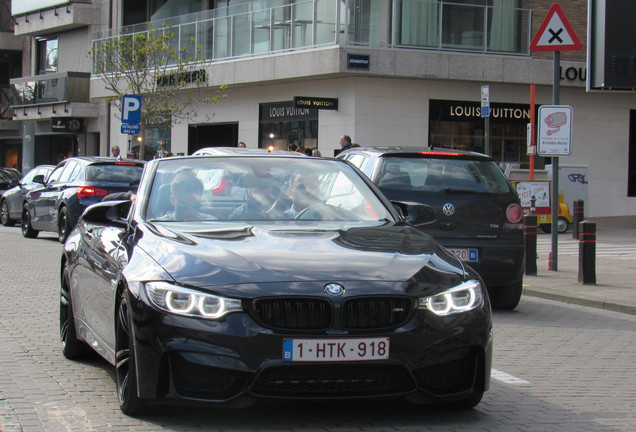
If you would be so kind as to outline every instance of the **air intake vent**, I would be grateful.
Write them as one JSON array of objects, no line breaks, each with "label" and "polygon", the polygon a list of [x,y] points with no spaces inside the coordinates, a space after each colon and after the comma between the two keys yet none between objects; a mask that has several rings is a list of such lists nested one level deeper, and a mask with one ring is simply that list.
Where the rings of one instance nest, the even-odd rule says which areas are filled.
[{"label": "air intake vent", "polygon": [[276,299],[262,299],[254,301],[254,310],[260,322],[265,326],[274,329],[297,330],[323,330],[329,328],[332,322],[332,306],[330,302],[326,300],[309,298],[278,298]]},{"label": "air intake vent", "polygon": [[356,330],[373,329],[394,328],[403,325],[407,320],[412,310],[413,304],[413,300],[405,297],[380,297],[378,298],[357,298],[346,301],[342,308],[342,321],[344,329]]}]

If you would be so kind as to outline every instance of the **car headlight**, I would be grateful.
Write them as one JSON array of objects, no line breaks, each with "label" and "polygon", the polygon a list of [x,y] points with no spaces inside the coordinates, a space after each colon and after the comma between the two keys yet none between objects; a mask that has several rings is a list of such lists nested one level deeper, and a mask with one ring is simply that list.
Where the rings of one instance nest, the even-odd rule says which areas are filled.
[{"label": "car headlight", "polygon": [[439,316],[447,316],[472,310],[482,306],[484,301],[484,295],[481,283],[477,280],[470,280],[451,288],[443,292],[432,296],[419,298],[418,309],[427,309]]},{"label": "car headlight", "polygon": [[243,310],[241,300],[235,299],[227,298],[177,286],[166,282],[150,282],[145,284],[146,291],[152,303],[160,309],[178,315],[196,317],[208,319],[218,319],[232,312],[238,312]]}]

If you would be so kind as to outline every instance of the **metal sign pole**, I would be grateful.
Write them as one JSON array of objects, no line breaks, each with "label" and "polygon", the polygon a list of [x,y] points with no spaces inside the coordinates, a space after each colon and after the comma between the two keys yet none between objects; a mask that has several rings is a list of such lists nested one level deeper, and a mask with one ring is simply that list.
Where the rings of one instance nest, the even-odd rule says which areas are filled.
[{"label": "metal sign pole", "polygon": [[[558,221],[559,199],[559,156],[552,156],[552,180],[551,213],[552,220],[551,223],[551,241],[552,245],[551,252],[551,260],[549,268],[553,271],[558,271]],[[559,89],[560,81],[560,51],[553,51],[553,105],[559,105],[560,99]]]}]

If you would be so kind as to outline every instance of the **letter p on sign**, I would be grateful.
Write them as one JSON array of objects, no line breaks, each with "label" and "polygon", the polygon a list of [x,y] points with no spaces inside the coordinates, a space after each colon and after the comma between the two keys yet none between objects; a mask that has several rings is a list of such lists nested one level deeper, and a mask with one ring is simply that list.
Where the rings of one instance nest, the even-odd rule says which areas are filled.
[{"label": "letter p on sign", "polygon": [[124,95],[122,101],[122,114],[121,119],[123,124],[140,124],[141,116],[141,96],[135,95]]}]

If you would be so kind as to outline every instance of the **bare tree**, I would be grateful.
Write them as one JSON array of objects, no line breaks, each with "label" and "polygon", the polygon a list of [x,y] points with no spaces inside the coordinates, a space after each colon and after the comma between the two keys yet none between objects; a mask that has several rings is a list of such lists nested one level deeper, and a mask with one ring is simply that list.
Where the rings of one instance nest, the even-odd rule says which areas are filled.
[{"label": "bare tree", "polygon": [[[167,25],[160,28],[147,27],[142,31],[122,34],[94,41],[93,48],[89,52],[93,60],[94,75],[102,79],[108,93],[107,102],[115,106],[115,112],[121,113],[122,96],[126,94],[140,95],[142,99],[140,130],[141,142],[139,158],[143,159],[145,151],[145,131],[148,126],[154,124],[176,123],[198,117],[202,105],[218,102],[228,96],[224,93],[228,85],[222,85],[215,88],[212,97],[209,91],[203,92],[201,88],[208,88],[206,72],[201,66],[206,60],[202,54],[201,47],[197,46],[193,37],[182,42],[171,26]],[[204,120],[209,121],[213,116],[206,114]]]}]

